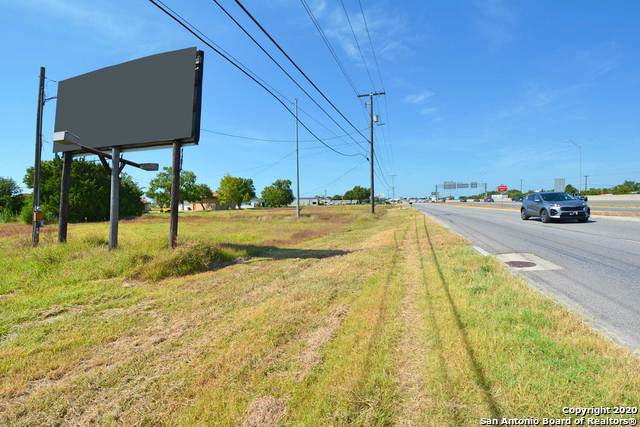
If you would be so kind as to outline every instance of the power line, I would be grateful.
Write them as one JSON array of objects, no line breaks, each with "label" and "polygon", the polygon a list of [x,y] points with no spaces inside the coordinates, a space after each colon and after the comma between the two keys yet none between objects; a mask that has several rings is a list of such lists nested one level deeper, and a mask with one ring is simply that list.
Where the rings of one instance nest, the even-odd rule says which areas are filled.
[{"label": "power line", "polygon": [[372,90],[376,91],[376,89],[365,58],[359,43],[347,11],[345,6],[343,0],[340,0],[341,5],[352,33],[356,46],[364,65],[370,82],[372,86]]},{"label": "power line", "polygon": [[335,124],[359,146],[366,151],[366,149],[347,132],[308,92],[299,84],[297,80],[292,77],[290,73],[286,71],[278,61],[254,38],[220,3],[218,0],[212,0],[241,31],[266,55],[313,103]]},{"label": "power line", "polygon": [[[159,0],[148,0],[164,13],[184,28],[228,62],[252,80],[266,91],[280,103],[291,115],[295,117],[295,115],[291,110],[276,94],[240,65],[233,60],[220,49],[200,35],[202,32]],[[300,123],[315,139],[328,148],[338,154],[347,157],[360,156],[367,157],[360,153],[353,153],[351,154],[338,151],[315,135],[301,120]]]},{"label": "power line", "polygon": [[302,69],[270,34],[260,23],[244,6],[239,0],[234,0],[245,13],[268,38],[289,61],[305,78],[314,88],[332,107],[344,120],[366,140],[369,141],[367,139],[359,130],[335,105],[313,81],[308,76]]},{"label": "power line", "polygon": [[[287,143],[292,143],[296,141],[292,139],[281,139],[259,138],[246,136],[227,133],[213,130],[209,129],[201,128],[201,131],[222,136],[253,141],[262,142]],[[340,139],[348,134],[339,135],[328,137],[321,138],[324,140]],[[315,139],[310,139],[302,140],[302,139],[298,142],[315,142]],[[352,136],[356,133],[351,133]]]},{"label": "power line", "polygon": [[368,26],[361,0],[358,0],[358,2],[361,12],[366,32],[374,61],[383,91],[386,92],[384,82],[381,73],[379,63],[377,58]]},{"label": "power line", "polygon": [[[317,30],[343,75],[351,87],[357,97],[358,93],[359,93],[353,81],[346,71],[335,50],[329,41],[321,26],[319,22],[313,13],[306,0],[301,0],[303,7]],[[358,102],[362,112],[364,120],[366,121],[366,108],[362,103]]]},{"label": "power line", "polygon": [[327,38],[318,21],[305,0],[301,0],[301,2],[310,19],[316,28],[321,37],[331,54],[342,73],[345,78],[353,90],[355,95],[357,96],[359,92],[350,76],[347,73],[342,63],[338,57],[333,47]]},{"label": "power line", "polygon": [[[374,63],[376,68],[378,77],[383,91],[386,92],[385,86],[380,67],[372,39],[369,29],[365,14],[364,9],[360,0],[358,2],[362,16],[363,21],[368,40],[372,55],[374,59]],[[384,145],[386,146],[388,154],[393,163],[393,155],[390,141],[388,141],[383,127],[382,133]],[[383,100],[384,104],[386,118],[387,124],[390,120],[388,109],[388,103],[385,96]]]},{"label": "power line", "polygon": [[368,162],[366,161],[361,161],[363,162],[359,163],[342,174],[337,178],[325,184],[311,189],[309,192],[314,192],[320,189],[326,188],[331,185],[339,181],[346,176],[362,165]]}]

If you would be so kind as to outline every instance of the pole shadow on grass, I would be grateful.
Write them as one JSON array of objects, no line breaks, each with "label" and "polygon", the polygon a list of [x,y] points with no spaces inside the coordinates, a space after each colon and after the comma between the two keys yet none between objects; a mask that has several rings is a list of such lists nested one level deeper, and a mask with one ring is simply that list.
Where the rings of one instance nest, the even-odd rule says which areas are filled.
[{"label": "pole shadow on grass", "polygon": [[448,283],[445,278],[433,245],[426,223],[426,219],[423,217],[423,225],[431,251],[432,257],[452,311],[454,315],[455,321],[463,341],[464,347],[474,373],[476,384],[480,387],[485,401],[488,406],[493,418],[500,418],[500,410],[494,397],[492,392],[491,387],[470,343],[469,338],[464,325],[462,322],[458,309],[451,295]]},{"label": "pole shadow on grass", "polygon": [[[451,380],[447,370],[446,362],[444,356],[444,350],[437,320],[434,313],[435,312],[426,274],[426,269],[424,265],[424,259],[422,251],[421,244],[416,221],[414,220],[414,225],[416,237],[416,242],[420,264],[420,268],[421,276],[425,291],[425,300],[427,304],[427,308],[430,322],[432,327],[434,343],[437,351],[440,374],[446,389],[447,397],[448,401],[453,401],[454,393]],[[463,425],[463,421],[457,405],[451,407],[453,417],[457,425]]]},{"label": "pole shadow on grass", "polygon": [[322,259],[349,254],[350,251],[334,249],[315,249],[293,248],[284,248],[273,246],[265,246],[244,244],[226,243],[222,243],[221,247],[245,252],[249,257],[260,257],[269,258],[274,260],[291,259],[299,258],[302,259]]}]

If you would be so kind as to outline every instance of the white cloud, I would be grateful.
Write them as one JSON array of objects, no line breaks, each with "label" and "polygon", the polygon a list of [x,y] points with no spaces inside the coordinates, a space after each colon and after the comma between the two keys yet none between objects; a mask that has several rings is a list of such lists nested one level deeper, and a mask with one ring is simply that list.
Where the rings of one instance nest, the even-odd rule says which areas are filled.
[{"label": "white cloud", "polygon": [[509,4],[503,0],[481,0],[476,3],[479,14],[476,20],[476,25],[481,35],[487,42],[490,49],[495,50],[502,48],[512,42],[515,38],[516,21],[516,16]]},{"label": "white cloud", "polygon": [[438,111],[436,107],[425,107],[420,110],[420,114],[425,116],[432,115],[436,114]]},{"label": "white cloud", "polygon": [[[358,7],[347,8],[347,12],[353,29],[353,34],[341,5],[330,6],[325,0],[317,0],[310,4],[313,13],[320,22],[327,37],[341,49],[348,57],[359,65],[363,65],[359,50],[353,35],[355,34],[368,66],[374,68],[374,61],[365,26],[363,16]],[[376,50],[376,54],[380,60],[391,60],[400,55],[405,55],[412,50],[404,43],[406,24],[401,14],[371,8],[364,11],[369,31]],[[344,5],[349,7],[348,2]]]},{"label": "white cloud", "polygon": [[61,28],[68,26],[90,30],[91,34],[95,34],[99,37],[105,37],[112,41],[121,41],[133,38],[141,32],[141,24],[137,21],[124,14],[117,13],[113,10],[109,10],[109,3],[102,3],[95,1],[73,0],[23,0],[14,4],[15,6],[29,9],[31,13],[38,13],[50,16],[52,24]]},{"label": "white cloud", "polygon": [[411,94],[410,94],[405,97],[405,102],[412,104],[420,104],[426,101],[433,96],[434,96],[434,93],[430,91],[426,90],[423,91],[419,93]]}]

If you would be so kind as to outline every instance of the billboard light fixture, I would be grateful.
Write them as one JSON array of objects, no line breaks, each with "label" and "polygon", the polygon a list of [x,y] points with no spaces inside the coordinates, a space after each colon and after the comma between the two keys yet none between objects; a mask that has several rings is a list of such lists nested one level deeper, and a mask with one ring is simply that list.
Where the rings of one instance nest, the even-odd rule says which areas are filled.
[{"label": "billboard light fixture", "polygon": [[75,134],[67,130],[63,130],[65,131],[60,131],[54,132],[53,138],[53,142],[64,145],[73,145],[80,146],[80,138]]},{"label": "billboard light fixture", "polygon": [[147,171],[158,171],[159,169],[159,164],[157,163],[140,163],[139,166],[140,169]]}]

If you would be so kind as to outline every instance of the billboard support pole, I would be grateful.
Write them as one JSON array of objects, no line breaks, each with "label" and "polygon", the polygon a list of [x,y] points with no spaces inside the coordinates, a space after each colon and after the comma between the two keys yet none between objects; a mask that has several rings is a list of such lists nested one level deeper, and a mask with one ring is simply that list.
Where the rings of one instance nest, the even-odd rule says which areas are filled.
[{"label": "billboard support pole", "polygon": [[45,67],[40,67],[38,100],[36,124],[35,159],[34,164],[34,175],[32,207],[32,246],[38,246],[40,230],[42,217],[40,205],[40,176],[41,162],[42,140],[42,130],[43,110],[45,101],[44,98],[45,74]]},{"label": "billboard support pole", "polygon": [[120,167],[120,147],[113,147],[112,150],[111,185],[110,200],[110,215],[109,238],[109,250],[116,249],[118,244],[118,230],[119,208]]},{"label": "billboard support pole", "polygon": [[176,247],[178,230],[178,214],[179,196],[180,180],[181,158],[181,144],[176,141],[173,143],[172,164],[172,177],[171,194],[170,209],[171,207],[170,218],[169,247],[172,249]]},{"label": "billboard support pole", "polygon": [[65,152],[62,154],[63,160],[60,195],[59,214],[58,237],[58,243],[65,243],[67,240],[68,213],[69,207],[69,189],[70,183],[71,167],[73,156],[73,152]]}]

